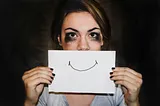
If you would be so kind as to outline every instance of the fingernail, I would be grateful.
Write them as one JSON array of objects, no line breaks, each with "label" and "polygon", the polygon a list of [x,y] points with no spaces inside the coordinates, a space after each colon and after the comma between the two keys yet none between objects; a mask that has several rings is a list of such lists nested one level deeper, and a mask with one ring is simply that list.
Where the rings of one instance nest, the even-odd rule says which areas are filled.
[{"label": "fingernail", "polygon": [[112,67],[112,70],[116,69],[114,68],[116,67]]},{"label": "fingernail", "polygon": [[110,76],[111,79],[113,76]]},{"label": "fingernail", "polygon": [[51,77],[52,81],[54,77]]},{"label": "fingernail", "polygon": [[56,74],[52,73],[53,76],[56,76],[54,75]]},{"label": "fingernail", "polygon": [[112,72],[110,72],[110,75],[114,73]]},{"label": "fingernail", "polygon": [[49,69],[53,71],[53,68],[51,68]]}]

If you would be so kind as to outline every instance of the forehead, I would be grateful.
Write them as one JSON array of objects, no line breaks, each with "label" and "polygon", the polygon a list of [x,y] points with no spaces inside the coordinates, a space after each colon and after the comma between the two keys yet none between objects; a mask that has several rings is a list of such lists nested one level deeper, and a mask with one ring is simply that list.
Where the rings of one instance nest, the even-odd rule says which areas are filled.
[{"label": "forehead", "polygon": [[84,29],[87,28],[88,29],[89,28],[98,27],[99,29],[99,26],[90,13],[86,12],[75,12],[68,14],[65,18],[63,24],[62,28],[63,26],[63,28],[72,27],[77,29],[84,28]]}]

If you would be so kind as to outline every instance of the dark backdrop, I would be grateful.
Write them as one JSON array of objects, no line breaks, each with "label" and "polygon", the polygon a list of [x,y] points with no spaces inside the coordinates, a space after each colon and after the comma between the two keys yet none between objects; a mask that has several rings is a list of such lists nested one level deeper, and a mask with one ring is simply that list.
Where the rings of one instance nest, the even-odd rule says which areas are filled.
[{"label": "dark backdrop", "polygon": [[[0,44],[1,50],[0,54],[1,58],[0,65],[0,82],[1,80],[0,89],[0,106],[22,106],[25,95],[23,85],[21,78],[24,72],[29,69],[35,66],[40,65],[47,65],[47,50],[54,48],[54,43],[51,42],[50,35],[50,29],[51,22],[54,16],[55,9],[57,5],[61,0],[13,0],[0,0]],[[115,45],[117,51],[125,60],[128,66],[142,73],[144,82],[142,88],[141,92],[140,99],[142,106],[153,106],[156,102],[156,96],[159,86],[157,88],[159,76],[159,69],[160,49],[158,46],[160,38],[160,34],[158,28],[160,30],[158,1],[148,0],[149,1],[143,0],[99,0],[105,9],[108,14],[111,21],[113,41],[112,43]]]}]

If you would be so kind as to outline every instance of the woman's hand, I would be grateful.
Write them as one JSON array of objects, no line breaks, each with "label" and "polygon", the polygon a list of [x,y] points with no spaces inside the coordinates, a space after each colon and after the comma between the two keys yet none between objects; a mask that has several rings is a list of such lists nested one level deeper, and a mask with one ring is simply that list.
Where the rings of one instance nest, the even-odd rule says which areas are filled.
[{"label": "woman's hand", "polygon": [[109,73],[111,74],[111,81],[112,79],[115,83],[116,84],[122,85],[122,89],[124,93],[126,104],[127,102],[128,106],[138,106],[139,104],[139,102],[138,98],[141,86],[143,81],[142,80],[142,75],[139,73],[129,68],[125,67],[115,67],[117,68],[113,68],[113,72]]},{"label": "woman's hand", "polygon": [[44,84],[51,84],[52,81],[54,77],[52,74],[53,69],[52,68],[44,67],[37,67],[35,68],[34,68],[30,70],[25,72],[22,78],[23,79],[26,92],[26,96],[25,105],[27,106],[27,104],[34,105],[32,106],[36,105],[36,104],[41,93],[44,87]]}]

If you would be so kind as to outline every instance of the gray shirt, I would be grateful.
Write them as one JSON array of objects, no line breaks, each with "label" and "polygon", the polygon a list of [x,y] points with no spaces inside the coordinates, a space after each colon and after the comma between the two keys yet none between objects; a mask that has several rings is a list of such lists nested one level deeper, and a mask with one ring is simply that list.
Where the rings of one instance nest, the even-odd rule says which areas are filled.
[{"label": "gray shirt", "polygon": [[[120,87],[116,87],[116,91],[114,95],[96,95],[94,99],[91,104],[91,106],[127,106],[124,101],[124,96]],[[67,102],[66,98],[63,94],[59,94],[49,93],[48,91],[48,87],[44,87],[44,89],[39,99],[37,106],[69,106],[68,102]]]}]

